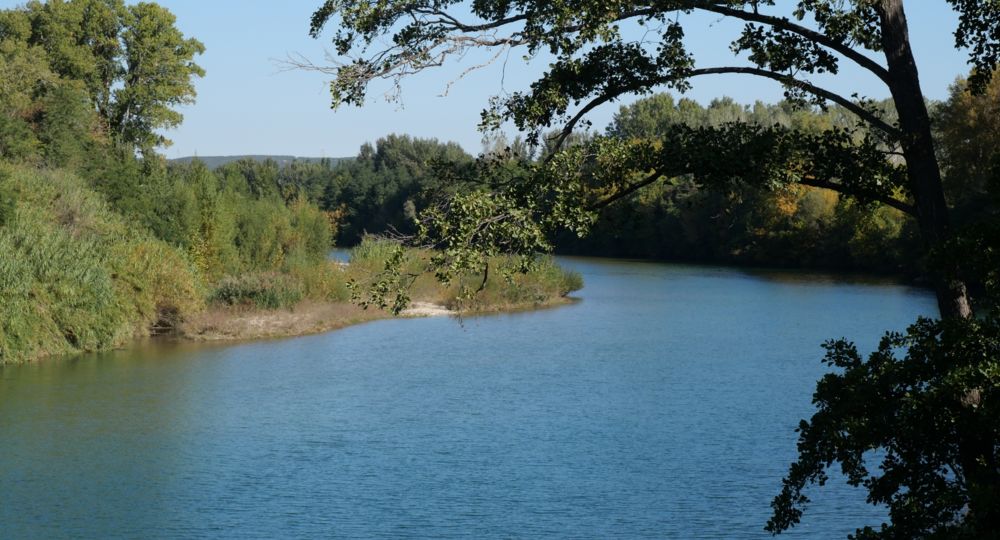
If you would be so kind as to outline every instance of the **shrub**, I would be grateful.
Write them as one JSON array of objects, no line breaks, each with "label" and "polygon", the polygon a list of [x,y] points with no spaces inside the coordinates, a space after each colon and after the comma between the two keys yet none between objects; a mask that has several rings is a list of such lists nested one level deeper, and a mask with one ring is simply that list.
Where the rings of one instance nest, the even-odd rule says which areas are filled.
[{"label": "shrub", "polygon": [[290,307],[303,299],[304,295],[303,285],[301,281],[292,276],[274,272],[265,272],[222,278],[211,295],[210,300],[215,303],[232,306],[244,306],[265,309],[274,309]]},{"label": "shrub", "polygon": [[521,267],[521,259],[511,256],[497,256],[489,258],[489,271],[484,285],[482,273],[466,272],[443,284],[427,271],[433,252],[428,250],[408,249],[403,253],[398,269],[387,270],[386,264],[393,261],[393,257],[399,248],[399,244],[385,239],[367,238],[351,251],[351,261],[347,273],[348,280],[357,283],[355,289],[359,294],[358,300],[377,305],[401,291],[406,299],[444,304],[452,309],[467,311],[490,311],[535,306],[552,301],[582,287],[582,277],[577,273],[563,270],[551,256],[537,256],[526,269]]},{"label": "shrub", "polygon": [[578,272],[568,271],[561,268],[552,256],[539,256],[532,263],[526,272],[521,272],[519,261],[515,257],[500,256],[489,259],[492,276],[488,278],[483,286],[483,274],[462,276],[457,287],[452,288],[452,295],[446,303],[452,309],[476,311],[487,311],[540,305],[564,296],[583,287],[582,278]]},{"label": "shrub", "polygon": [[327,260],[316,261],[310,257],[296,256],[289,259],[286,265],[288,274],[299,280],[302,284],[304,296],[311,299],[323,301],[346,301],[350,299],[350,293],[347,287],[347,277],[344,271],[336,264]]},{"label": "shrub", "polygon": [[166,309],[180,318],[201,308],[201,295],[197,278],[183,253],[157,240],[140,227],[111,211],[98,195],[86,187],[78,177],[56,171],[40,171],[19,167],[0,166],[0,191],[18,201],[0,231],[0,363],[22,361],[44,355],[105,349],[122,345],[136,335],[144,335]]}]

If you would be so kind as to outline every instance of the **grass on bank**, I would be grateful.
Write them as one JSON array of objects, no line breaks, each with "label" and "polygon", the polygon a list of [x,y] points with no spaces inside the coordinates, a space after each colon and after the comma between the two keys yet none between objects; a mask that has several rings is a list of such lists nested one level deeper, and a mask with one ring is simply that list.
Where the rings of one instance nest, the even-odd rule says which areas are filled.
[{"label": "grass on bank", "polygon": [[145,335],[158,320],[181,317],[203,308],[203,289],[186,255],[111,211],[102,199],[73,174],[0,165],[0,308],[0,363],[18,362],[47,355],[97,350],[121,346],[140,335]]},{"label": "grass on bank", "polygon": [[[352,251],[352,263],[344,268],[325,259],[326,245],[312,247],[322,235],[321,214],[294,201],[288,208],[287,227],[274,229],[283,235],[266,265],[249,257],[224,256],[230,244],[252,253],[243,236],[219,240],[223,227],[194,228],[198,236],[186,245],[158,239],[151,228],[113,210],[103,197],[73,173],[0,164],[0,364],[21,362],[47,356],[119,348],[138,338],[161,332],[184,331],[184,322],[199,318],[256,317],[256,325],[272,324],[254,314],[263,311],[299,311],[285,318],[282,328],[258,329],[250,335],[234,335],[230,338],[299,333],[340,326],[385,315],[357,312],[350,303],[349,281],[365,282],[383,268],[390,245],[368,239]],[[529,273],[502,278],[502,269],[514,261],[499,257],[490,262],[495,271],[483,290],[467,299],[461,293],[478,286],[482,276],[469,274],[444,285],[427,272],[415,280],[411,292],[412,300],[435,303],[462,312],[498,311],[548,304],[581,286],[579,275],[562,271],[550,257],[540,258]],[[415,272],[425,269],[429,253],[413,250],[406,252],[406,267]],[[249,223],[254,213],[235,216]],[[324,321],[343,313],[344,321]],[[244,225],[235,231],[257,230]],[[270,213],[286,210],[275,206]]]},{"label": "grass on bank", "polygon": [[[527,273],[516,272],[517,261],[513,256],[495,256],[489,260],[490,276],[483,286],[483,274],[469,272],[444,285],[431,272],[427,272],[431,251],[411,249],[406,251],[401,273],[417,276],[408,290],[412,301],[427,302],[442,305],[452,310],[463,312],[477,312],[500,311],[533,307],[552,303],[581,288],[583,284],[579,273],[560,268],[552,256],[539,256]],[[351,251],[350,263],[346,272],[346,277],[366,287],[372,277],[385,269],[385,264],[397,247],[392,241],[368,238]]]}]

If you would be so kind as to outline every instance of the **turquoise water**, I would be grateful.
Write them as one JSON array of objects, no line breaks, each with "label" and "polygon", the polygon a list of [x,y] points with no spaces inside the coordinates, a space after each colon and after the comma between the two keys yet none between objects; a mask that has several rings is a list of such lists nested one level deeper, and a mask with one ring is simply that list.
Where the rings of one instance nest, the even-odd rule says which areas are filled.
[{"label": "turquoise water", "polygon": [[[321,335],[221,347],[157,346],[0,369],[0,538],[314,538],[318,537],[591,538],[763,538],[770,502],[794,453],[795,424],[811,413],[810,397],[822,367],[820,342],[847,335],[869,351],[884,329],[901,329],[918,315],[934,313],[934,298],[923,290],[884,284],[847,283],[820,276],[565,258],[564,263],[582,272],[586,283],[576,304],[555,309],[477,318],[379,321]],[[881,523],[881,510],[864,505],[862,493],[837,480],[814,494],[815,503],[788,537],[843,538],[857,526]]]}]

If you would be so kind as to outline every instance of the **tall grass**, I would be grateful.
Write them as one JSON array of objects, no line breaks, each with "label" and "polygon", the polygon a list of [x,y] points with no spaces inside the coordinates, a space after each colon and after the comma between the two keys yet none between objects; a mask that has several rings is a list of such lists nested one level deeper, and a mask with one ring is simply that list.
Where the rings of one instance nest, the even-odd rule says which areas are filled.
[{"label": "tall grass", "polygon": [[296,255],[288,258],[285,265],[285,272],[300,281],[304,295],[308,299],[323,301],[346,301],[350,299],[350,293],[347,287],[347,278],[343,269],[337,264],[324,258],[317,260],[316,258],[302,255]]},{"label": "tall grass", "polygon": [[273,272],[258,273],[226,277],[219,282],[210,299],[216,303],[234,306],[255,307],[261,309],[274,309],[290,307],[301,301],[304,295],[302,283],[293,277],[285,274]]},{"label": "tall grass", "polygon": [[71,174],[0,165],[0,191],[13,202],[0,225],[0,363],[17,362],[52,354],[98,350],[122,345],[135,336],[147,333],[150,326],[169,314],[178,316],[201,309],[203,296],[199,282],[184,253],[158,240],[110,210],[101,198]]}]

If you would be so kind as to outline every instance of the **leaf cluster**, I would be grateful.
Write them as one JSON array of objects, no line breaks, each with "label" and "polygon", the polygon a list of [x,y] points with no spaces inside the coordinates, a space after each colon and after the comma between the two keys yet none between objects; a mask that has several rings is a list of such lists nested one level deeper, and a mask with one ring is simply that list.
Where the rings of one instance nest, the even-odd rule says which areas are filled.
[{"label": "leaf cluster", "polygon": [[[653,3],[585,0],[494,2],[464,2],[457,0],[329,0],[314,12],[309,33],[318,38],[326,27],[335,26],[333,41],[343,61],[338,64],[331,87],[335,106],[343,103],[363,105],[369,84],[381,79],[393,80],[397,90],[401,79],[460,57],[473,48],[502,51],[523,46],[526,59],[544,51],[553,57],[548,70],[526,91],[495,98],[483,113],[486,129],[510,119],[521,129],[537,133],[559,121],[575,123],[574,117],[596,105],[630,94],[643,94],[657,87],[686,90],[692,77],[721,73],[740,73],[773,79],[786,86],[787,97],[818,104],[852,101],[812,85],[810,75],[839,72],[841,62],[850,60],[887,82],[889,72],[860,51],[882,52],[881,4],[867,1],[801,0],[790,10],[782,11],[775,2],[678,0]],[[971,83],[978,92],[989,79],[992,68],[1000,58],[998,23],[1000,12],[996,2],[949,0],[961,17],[955,34],[956,46],[970,49],[970,61],[978,70]],[[685,14],[700,12],[744,22],[743,30],[729,44],[735,58],[732,66],[701,66],[684,44]],[[643,39],[635,39],[621,28],[642,28]]]},{"label": "leaf cluster", "polygon": [[891,523],[857,529],[855,538],[996,538],[1000,513],[1000,320],[995,313],[981,319],[937,321],[921,319],[904,333],[887,333],[874,353],[864,359],[854,345],[842,339],[826,343],[826,364],[838,370],[821,378],[813,400],[819,411],[799,425],[798,460],[791,465],[781,493],[773,500],[774,514],[766,528],[775,534],[798,524],[809,501],[806,486],[828,482],[828,471],[837,464],[849,483],[866,489],[868,502],[887,506]]}]

